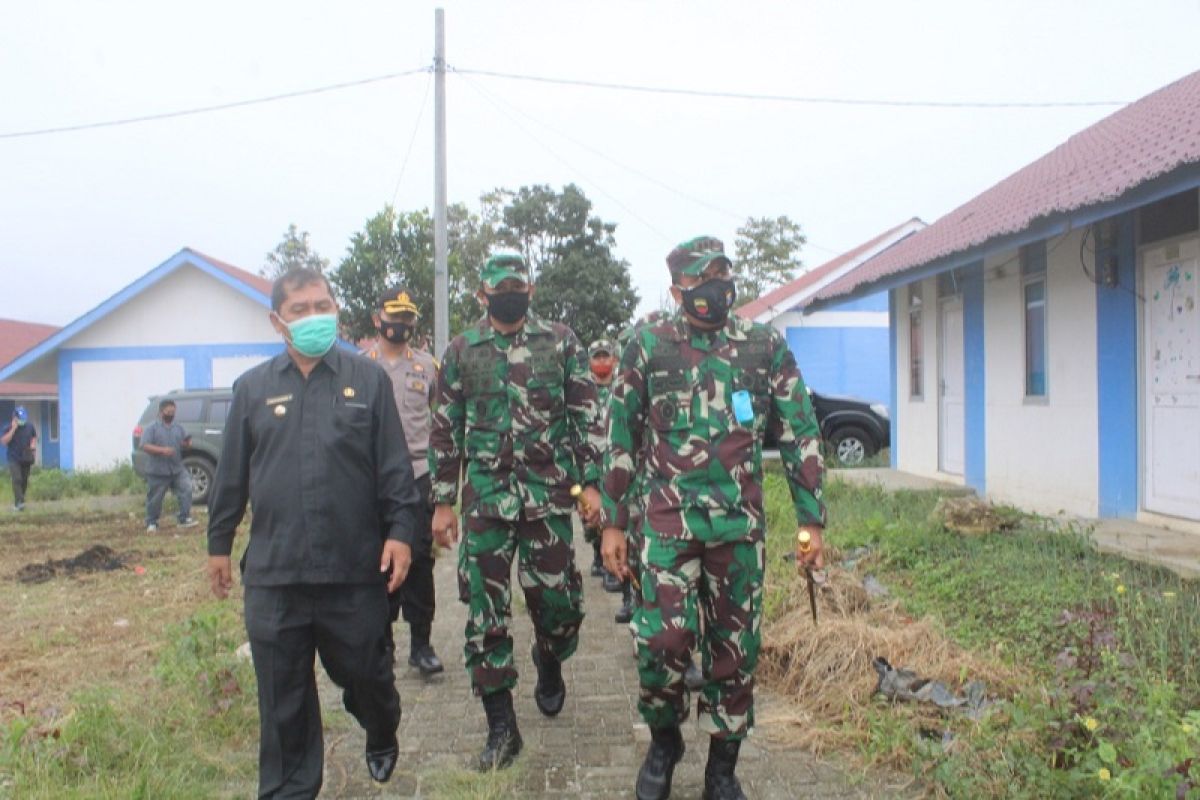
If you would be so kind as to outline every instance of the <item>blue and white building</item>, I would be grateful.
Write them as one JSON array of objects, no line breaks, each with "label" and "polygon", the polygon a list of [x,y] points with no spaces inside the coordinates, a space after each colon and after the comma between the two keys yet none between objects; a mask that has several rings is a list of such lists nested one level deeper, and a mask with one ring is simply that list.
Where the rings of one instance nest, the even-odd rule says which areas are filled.
[{"label": "blue and white building", "polygon": [[104,469],[129,458],[132,432],[150,396],[181,388],[192,389],[228,386],[246,369],[282,351],[283,343],[269,322],[270,281],[190,249],[182,250],[90,311],[50,335],[0,368],[0,382],[57,387],[56,464],[64,469]]},{"label": "blue and white building", "polygon": [[1199,71],[1121,109],[892,248],[868,260],[816,294],[812,305],[824,308],[887,292],[890,309],[892,463],[899,470],[963,483],[992,498],[1041,512],[1127,519],[1200,532],[1200,160],[1200,75]]},{"label": "blue and white building", "polygon": [[913,218],[881,234],[738,309],[737,313],[745,318],[775,327],[785,338],[797,361],[807,385],[822,394],[850,396],[873,402],[886,403],[890,395],[891,371],[889,353],[887,292],[880,292],[829,305],[816,311],[807,308],[813,296],[860,265],[925,227],[921,220]]}]

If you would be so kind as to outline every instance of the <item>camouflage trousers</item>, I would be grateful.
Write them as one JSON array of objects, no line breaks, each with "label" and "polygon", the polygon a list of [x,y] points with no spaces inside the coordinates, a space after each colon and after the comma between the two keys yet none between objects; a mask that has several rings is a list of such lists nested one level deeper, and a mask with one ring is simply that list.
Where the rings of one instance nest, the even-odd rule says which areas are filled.
[{"label": "camouflage trousers", "polygon": [[539,646],[563,662],[575,652],[582,619],[582,578],[575,565],[570,515],[560,515],[533,521],[522,518],[512,521],[467,515],[459,551],[460,598],[469,606],[464,654],[474,694],[481,696],[516,686],[517,676],[513,653],[513,640],[507,627],[511,618],[511,572],[515,556],[518,576]]},{"label": "camouflage trousers", "polygon": [[641,605],[631,622],[637,646],[640,687],[639,710],[650,727],[666,727],[679,724],[688,717],[689,699],[683,676],[699,640],[706,683],[698,702],[702,730],[717,737],[743,739],[754,724],[753,701],[754,674],[760,646],[765,560],[764,541],[704,541],[708,515],[702,510],[687,510],[683,538],[659,536],[647,525],[643,525]]}]

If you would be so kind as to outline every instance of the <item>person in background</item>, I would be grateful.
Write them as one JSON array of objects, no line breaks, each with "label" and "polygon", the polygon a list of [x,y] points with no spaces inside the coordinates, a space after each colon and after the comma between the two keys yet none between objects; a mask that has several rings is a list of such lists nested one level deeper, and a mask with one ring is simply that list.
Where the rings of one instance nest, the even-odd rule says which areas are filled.
[{"label": "person in background", "polygon": [[178,503],[178,528],[195,527],[199,523],[191,516],[192,492],[190,477],[182,462],[182,450],[190,444],[190,437],[181,425],[175,422],[176,404],[170,398],[160,400],[158,418],[145,429],[140,440],[140,448],[149,456],[145,468],[147,483],[146,516],[146,533],[157,533],[164,498],[168,490],[172,491]]},{"label": "person in background", "polygon": [[431,420],[430,406],[437,375],[437,365],[433,356],[413,345],[419,311],[409,292],[403,286],[394,286],[384,293],[373,319],[379,335],[377,341],[363,353],[381,366],[391,379],[393,392],[401,420],[423,509],[413,545],[413,559],[407,578],[398,591],[389,595],[390,620],[387,631],[391,641],[392,625],[402,612],[410,630],[410,652],[408,663],[426,677],[441,673],[444,667],[431,645],[431,632],[436,604],[433,556],[431,486],[427,457]]},{"label": "person in background", "polygon": [[6,445],[8,469],[10,473],[14,500],[13,511],[24,511],[30,471],[35,460],[37,435],[35,427],[28,419],[28,413],[24,406],[18,405],[15,409],[8,428],[0,437],[0,444]]}]

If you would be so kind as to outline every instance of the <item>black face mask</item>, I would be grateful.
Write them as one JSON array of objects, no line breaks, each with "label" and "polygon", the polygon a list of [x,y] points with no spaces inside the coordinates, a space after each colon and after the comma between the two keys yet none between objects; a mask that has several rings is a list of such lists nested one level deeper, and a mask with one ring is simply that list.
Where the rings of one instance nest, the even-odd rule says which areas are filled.
[{"label": "black face mask", "polygon": [[379,330],[384,339],[392,343],[397,344],[407,343],[410,339],[413,332],[413,326],[405,323],[391,322],[381,322]]},{"label": "black face mask", "polygon": [[497,321],[503,324],[513,324],[519,321],[527,315],[530,301],[529,292],[505,292],[494,294],[485,294],[489,315]]},{"label": "black face mask", "polygon": [[693,317],[705,323],[720,324],[724,323],[736,298],[736,289],[732,280],[713,278],[691,289],[681,289],[684,310]]},{"label": "black face mask", "polygon": [[172,413],[171,415],[162,415],[162,421],[166,424],[171,424],[175,417]]}]

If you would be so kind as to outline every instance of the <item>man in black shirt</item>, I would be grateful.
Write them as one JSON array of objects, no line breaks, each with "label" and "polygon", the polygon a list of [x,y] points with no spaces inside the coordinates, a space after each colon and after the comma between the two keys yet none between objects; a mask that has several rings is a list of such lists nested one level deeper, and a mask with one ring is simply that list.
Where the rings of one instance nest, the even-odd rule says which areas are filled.
[{"label": "man in black shirt", "polygon": [[27,410],[22,406],[16,406],[9,426],[0,437],[0,443],[7,446],[7,460],[10,473],[14,498],[13,511],[24,511],[25,495],[31,468],[35,460],[36,446],[36,429],[28,420]]},{"label": "man in black shirt", "polygon": [[242,375],[235,384],[222,453],[216,472],[208,533],[208,571],[214,595],[225,597],[232,585],[230,552],[248,500],[252,510],[249,544],[241,562],[246,623],[259,690],[260,724],[260,797],[315,797],[322,784],[323,754],[320,711],[313,671],[314,649],[330,677],[344,690],[344,705],[366,731],[366,759],[371,776],[380,783],[389,779],[397,758],[400,703],[385,635],[388,624],[388,592],[402,584],[409,568],[419,499],[389,377],[374,361],[335,348],[337,307],[326,279],[317,272],[298,268],[277,279],[273,287],[271,322],[287,343],[286,352]]}]

